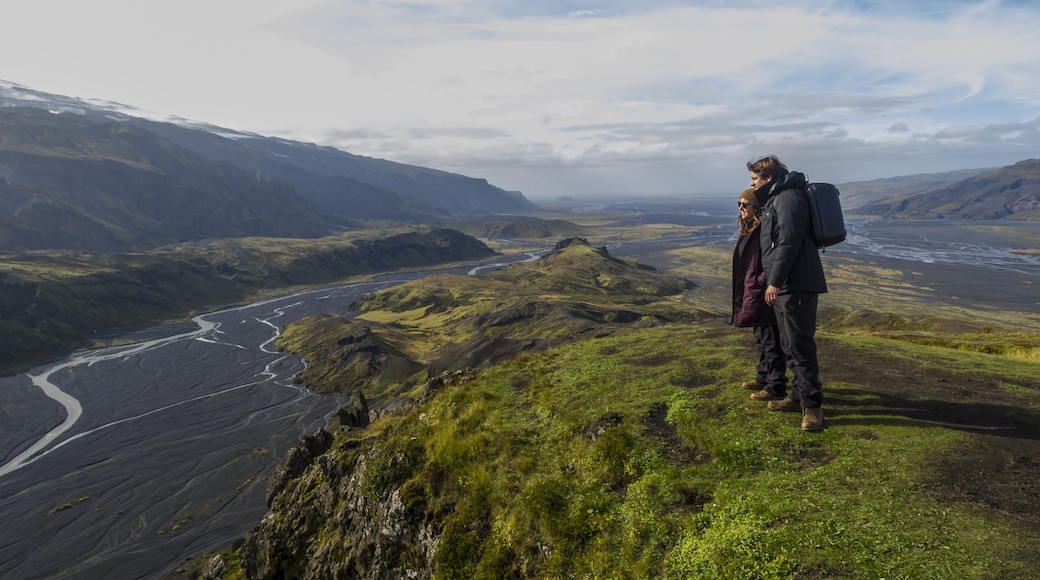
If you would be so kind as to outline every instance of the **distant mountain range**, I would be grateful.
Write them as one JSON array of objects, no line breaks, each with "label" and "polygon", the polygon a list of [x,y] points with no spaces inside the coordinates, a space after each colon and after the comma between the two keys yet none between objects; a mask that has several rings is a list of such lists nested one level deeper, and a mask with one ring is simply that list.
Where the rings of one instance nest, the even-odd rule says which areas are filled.
[{"label": "distant mountain range", "polygon": [[[517,192],[505,191],[481,179],[347,153],[333,148],[269,137],[176,118],[159,118],[125,105],[49,94],[0,80],[0,251],[59,249],[104,252],[144,251],[189,240],[249,237],[311,238],[388,223],[425,223],[488,230],[487,235],[522,236],[540,226],[529,221],[519,225],[499,218],[529,217],[539,208]],[[843,203],[847,214],[891,218],[983,220],[1001,219],[1040,220],[1040,160],[1029,160],[1004,168],[966,170],[842,184]],[[477,226],[479,220],[500,225]]]},{"label": "distant mountain range", "polygon": [[1040,160],[1024,160],[1004,168],[967,170],[933,174],[927,174],[844,184],[840,187],[846,214],[890,218],[915,219],[992,220],[1007,219],[1025,221],[1040,221]]},{"label": "distant mountain range", "polygon": [[52,95],[0,80],[0,250],[67,249],[98,251],[144,250],[176,242],[213,238],[255,236],[308,238],[360,227],[365,220],[438,223],[473,217],[528,213],[537,207],[519,193],[502,190],[481,179],[346,153],[337,149],[247,133],[178,119],[157,120],[124,105]]},{"label": "distant mountain range", "polygon": [[153,133],[124,123],[101,123],[71,114],[53,114],[37,108],[0,108],[0,249],[69,249],[107,252],[148,249],[185,240],[257,236],[284,237],[317,237],[329,234],[335,225],[347,226],[348,220],[326,213],[302,197],[290,184],[252,170],[206,159]]}]

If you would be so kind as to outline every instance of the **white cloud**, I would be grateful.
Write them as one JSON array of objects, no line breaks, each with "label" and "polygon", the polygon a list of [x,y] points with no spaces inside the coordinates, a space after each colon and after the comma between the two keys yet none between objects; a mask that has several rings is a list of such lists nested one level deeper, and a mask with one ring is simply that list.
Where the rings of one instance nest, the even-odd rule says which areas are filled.
[{"label": "white cloud", "polygon": [[17,9],[8,33],[0,37],[0,78],[52,92],[105,99],[240,129],[333,145],[351,152],[462,172],[535,197],[590,193],[677,193],[710,190],[725,192],[745,184],[743,165],[751,157],[774,152],[798,168],[826,168],[834,181],[1012,163],[1037,151],[1036,119],[1040,116],[1040,45],[1031,38],[1040,25],[1040,11],[1028,3],[937,0],[923,3],[815,1],[671,2],[487,2],[447,0],[368,2],[334,0],[293,3],[242,0],[162,2],[38,0]]}]

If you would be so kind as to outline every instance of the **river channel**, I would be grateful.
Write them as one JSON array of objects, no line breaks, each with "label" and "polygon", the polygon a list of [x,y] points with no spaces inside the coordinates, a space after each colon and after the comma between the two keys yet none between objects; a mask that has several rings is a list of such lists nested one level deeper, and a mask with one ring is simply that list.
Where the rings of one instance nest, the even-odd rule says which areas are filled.
[{"label": "river channel", "polygon": [[484,262],[381,277],[372,282],[331,287],[197,316],[195,328],[173,329],[142,342],[88,351],[40,366],[22,374],[0,377],[0,554],[0,579],[48,578],[150,578],[164,574],[198,553],[222,548],[256,524],[265,512],[266,476],[300,437],[325,425],[325,419],[345,401],[340,397],[315,394],[291,380],[306,364],[300,357],[278,352],[272,345],[283,325],[313,313],[349,313],[349,305],[367,293],[432,273],[472,274],[534,257],[526,254]]}]

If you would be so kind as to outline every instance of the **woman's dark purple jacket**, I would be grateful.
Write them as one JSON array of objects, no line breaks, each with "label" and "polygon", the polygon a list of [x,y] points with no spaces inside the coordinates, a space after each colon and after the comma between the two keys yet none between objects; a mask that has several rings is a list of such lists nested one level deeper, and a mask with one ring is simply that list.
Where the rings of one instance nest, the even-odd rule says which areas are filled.
[{"label": "woman's dark purple jacket", "polygon": [[777,324],[772,306],[766,304],[764,297],[766,278],[762,265],[760,243],[760,226],[748,234],[740,236],[734,248],[732,284],[732,298],[733,306],[731,323],[738,327],[771,326]]}]

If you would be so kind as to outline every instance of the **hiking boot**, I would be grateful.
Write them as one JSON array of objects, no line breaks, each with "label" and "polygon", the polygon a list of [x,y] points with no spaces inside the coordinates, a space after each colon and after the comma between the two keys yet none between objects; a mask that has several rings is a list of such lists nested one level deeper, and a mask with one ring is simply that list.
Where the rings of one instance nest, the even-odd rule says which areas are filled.
[{"label": "hiking boot", "polygon": [[775,395],[764,389],[755,392],[750,395],[750,399],[758,401],[775,401],[783,398]]},{"label": "hiking boot", "polygon": [[799,412],[802,410],[800,402],[794,400],[789,397],[785,397],[783,400],[775,400],[769,401],[768,406],[769,409],[774,411],[791,412]]},{"label": "hiking boot", "polygon": [[746,381],[739,385],[743,388],[751,390],[759,390],[764,389],[766,385],[756,380]]},{"label": "hiking boot", "polygon": [[814,408],[802,408],[802,422],[801,427],[803,431],[815,431],[823,428],[824,415],[821,407]]}]

